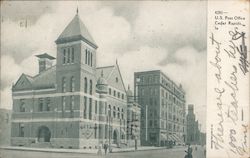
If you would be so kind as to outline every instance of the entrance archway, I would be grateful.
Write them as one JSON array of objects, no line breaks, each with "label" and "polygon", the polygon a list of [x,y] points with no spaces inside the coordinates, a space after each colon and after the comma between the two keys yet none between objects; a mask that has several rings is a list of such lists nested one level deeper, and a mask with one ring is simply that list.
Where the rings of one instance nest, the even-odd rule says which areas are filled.
[{"label": "entrance archway", "polygon": [[118,131],[116,130],[114,130],[113,135],[113,140],[114,144],[117,144],[118,142]]},{"label": "entrance archway", "polygon": [[38,142],[50,142],[51,134],[51,133],[48,127],[44,126],[42,126],[38,128]]}]

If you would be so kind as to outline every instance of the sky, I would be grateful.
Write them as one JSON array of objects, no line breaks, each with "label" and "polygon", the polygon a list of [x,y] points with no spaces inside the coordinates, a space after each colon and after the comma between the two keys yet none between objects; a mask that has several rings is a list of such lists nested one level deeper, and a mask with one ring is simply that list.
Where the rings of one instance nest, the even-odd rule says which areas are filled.
[{"label": "sky", "polygon": [[[78,6],[80,17],[93,37],[98,46],[97,55],[97,66],[101,66],[114,65],[117,59],[125,84],[133,88],[133,74],[138,71],[153,70],[160,69],[175,82],[182,85],[186,93],[186,104],[194,104],[197,118],[202,125],[202,130],[205,130],[206,97],[206,2],[202,1],[120,1],[79,1],[10,1],[8,2],[4,1],[1,6],[1,85],[0,89],[1,97],[1,101],[0,108],[12,109],[11,87],[17,80],[22,73],[30,75],[34,75],[38,73],[38,62],[35,55],[47,52],[49,54],[56,57],[56,46],[55,41],[60,34],[75,15],[77,6]],[[27,20],[27,28],[25,25]]]}]

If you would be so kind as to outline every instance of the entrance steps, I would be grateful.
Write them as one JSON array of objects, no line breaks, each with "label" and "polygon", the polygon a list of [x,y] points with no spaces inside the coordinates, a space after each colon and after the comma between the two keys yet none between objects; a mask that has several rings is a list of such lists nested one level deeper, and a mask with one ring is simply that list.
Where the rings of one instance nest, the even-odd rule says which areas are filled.
[{"label": "entrance steps", "polygon": [[31,147],[38,148],[52,148],[52,146],[50,142],[36,142],[38,143],[33,143],[32,142]]}]

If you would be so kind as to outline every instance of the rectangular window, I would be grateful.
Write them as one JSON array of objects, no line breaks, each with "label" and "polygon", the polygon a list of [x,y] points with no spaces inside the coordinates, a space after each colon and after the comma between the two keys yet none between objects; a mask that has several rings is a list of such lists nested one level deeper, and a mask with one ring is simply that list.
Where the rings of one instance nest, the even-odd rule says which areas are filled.
[{"label": "rectangular window", "polygon": [[71,63],[74,63],[74,57],[75,59],[74,54],[75,56],[74,52],[74,48],[72,48],[71,55]]},{"label": "rectangular window", "polygon": [[44,110],[49,111],[51,110],[51,104],[50,106],[51,103],[50,98],[46,98],[46,109]]},{"label": "rectangular window", "polygon": [[114,89],[113,94],[116,98],[116,91]]},{"label": "rectangular window", "polygon": [[84,97],[84,119],[88,118],[87,117],[87,97]]},{"label": "rectangular window", "polygon": [[25,112],[25,103],[24,99],[21,99],[20,102],[20,107],[19,111],[21,112]]},{"label": "rectangular window", "polygon": [[67,55],[67,63],[70,63],[70,48],[68,48]]},{"label": "rectangular window", "polygon": [[120,92],[118,92],[118,98],[120,98]]},{"label": "rectangular window", "polygon": [[24,124],[21,124],[20,122],[19,127],[19,137],[24,137]]},{"label": "rectangular window", "polygon": [[66,62],[66,49],[63,49],[63,64],[67,63]]},{"label": "rectangular window", "polygon": [[97,114],[98,110],[98,103],[99,102],[95,101],[95,114]]},{"label": "rectangular window", "polygon": [[88,52],[86,48],[85,53],[85,64],[87,64]]},{"label": "rectangular window", "polygon": [[38,106],[38,110],[39,112],[43,111],[43,99],[41,97],[39,100]]},{"label": "rectangular window", "polygon": [[89,98],[89,118],[91,121],[92,117],[92,98]]},{"label": "rectangular window", "polygon": [[122,99],[124,99],[124,94],[122,94]]},{"label": "rectangular window", "polygon": [[111,95],[111,88],[109,88],[109,95]]},{"label": "rectangular window", "polygon": [[92,67],[93,61],[93,56],[91,52],[90,66]]},{"label": "rectangular window", "polygon": [[153,122],[154,121],[150,120],[149,125],[149,127],[152,127],[153,126]]},{"label": "rectangular window", "polygon": [[65,112],[66,104],[66,97],[64,95],[62,98],[62,112]]}]

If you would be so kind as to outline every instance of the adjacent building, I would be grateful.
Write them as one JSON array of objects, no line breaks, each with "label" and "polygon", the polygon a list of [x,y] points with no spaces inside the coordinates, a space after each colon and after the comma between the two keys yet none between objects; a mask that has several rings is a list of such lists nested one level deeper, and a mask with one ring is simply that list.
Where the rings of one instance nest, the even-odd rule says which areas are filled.
[{"label": "adjacent building", "polygon": [[135,98],[137,102],[141,105],[141,145],[152,145],[161,146],[169,144],[183,144],[186,138],[185,103],[185,93],[181,85],[178,85],[175,83],[159,70],[154,71],[134,72],[134,83]]},{"label": "adjacent building", "polygon": [[0,146],[9,146],[10,144],[10,137],[11,129],[10,131],[11,123],[11,110],[7,109],[0,109],[0,120],[1,124],[0,129]]},{"label": "adjacent building", "polygon": [[197,120],[196,119],[194,112],[194,105],[190,104],[188,106],[187,123],[187,143],[190,144],[200,144],[200,138],[201,134],[200,136],[199,124]]},{"label": "adjacent building", "polygon": [[[16,83],[12,86],[13,107],[11,131],[11,145],[16,146],[45,147],[58,148],[72,148],[93,149],[98,148],[98,144],[107,143],[118,146],[133,144],[137,138],[135,133],[132,137],[128,132],[130,127],[135,126],[139,127],[140,123],[136,122],[137,118],[140,118],[140,106],[132,100],[128,100],[131,96],[131,92],[127,93],[117,61],[115,65],[102,67],[96,67],[97,63],[96,56],[98,47],[77,13],[70,23],[67,26],[56,40],[57,52],[56,58],[46,53],[37,55],[39,62],[39,74],[32,76],[26,74],[22,74]],[[132,123],[127,120],[134,120]],[[55,66],[52,61],[56,61]]]}]

